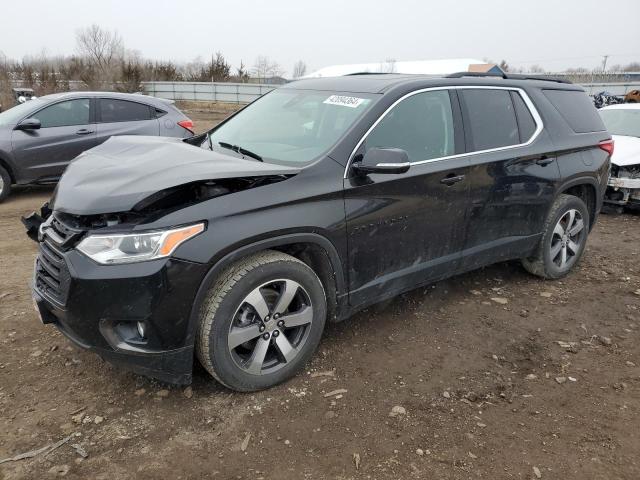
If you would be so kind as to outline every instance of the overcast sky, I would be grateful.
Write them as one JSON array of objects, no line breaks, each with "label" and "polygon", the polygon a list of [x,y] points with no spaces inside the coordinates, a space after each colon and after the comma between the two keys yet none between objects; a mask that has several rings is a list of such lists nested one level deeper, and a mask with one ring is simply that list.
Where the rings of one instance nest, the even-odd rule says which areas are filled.
[{"label": "overcast sky", "polygon": [[75,33],[80,28],[96,23],[105,28],[117,30],[123,38],[126,48],[140,51],[145,57],[178,61],[189,61],[198,56],[209,58],[212,52],[221,51],[235,67],[242,61],[250,67],[257,55],[268,55],[290,73],[295,60],[303,59],[311,70],[334,64],[376,62],[391,58],[398,60],[413,60],[451,58],[505,59],[516,68],[538,63],[549,71],[581,66],[593,67],[602,63],[602,55],[610,55],[608,65],[640,61],[639,0],[457,0],[271,0],[263,2],[256,0],[217,1],[213,0],[58,0],[30,0],[3,2],[0,24],[0,49],[7,57],[19,59],[28,54],[38,54],[44,49],[49,54],[72,54],[75,49]]}]

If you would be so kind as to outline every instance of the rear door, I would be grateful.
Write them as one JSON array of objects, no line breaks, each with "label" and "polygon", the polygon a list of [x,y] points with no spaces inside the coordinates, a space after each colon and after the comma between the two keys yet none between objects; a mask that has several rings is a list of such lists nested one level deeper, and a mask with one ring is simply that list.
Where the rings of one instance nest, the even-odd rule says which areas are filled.
[{"label": "rear door", "polygon": [[126,100],[114,98],[99,98],[97,101],[97,121],[98,141],[102,143],[112,136],[121,135],[140,135],[159,136],[159,124],[154,108],[142,103]]},{"label": "rear door", "polygon": [[17,166],[25,172],[21,176],[40,181],[52,180],[60,176],[70,161],[84,151],[97,145],[96,129],[92,119],[92,102],[90,98],[77,98],[59,102],[45,107],[31,116],[41,121],[41,128],[37,130],[24,131],[14,130],[12,134],[12,146]]},{"label": "rear door", "polygon": [[412,164],[408,172],[401,174],[371,174],[364,176],[349,172],[345,181],[345,201],[349,255],[350,303],[355,306],[382,299],[453,273],[457,267],[463,245],[465,221],[468,204],[468,183],[465,178],[469,160],[455,156],[464,149],[459,108],[456,96],[447,90],[437,89],[413,93],[388,110],[361,142],[353,157],[355,161],[370,148],[399,148],[407,151]]},{"label": "rear door", "polygon": [[469,174],[470,196],[470,213],[463,260],[463,268],[468,269],[527,254],[536,244],[549,208],[554,196],[554,190],[560,176],[557,162],[552,153],[554,149],[548,136],[542,128],[542,121],[526,93],[522,89],[493,87],[474,87],[458,89],[464,120],[467,153],[471,164]]}]

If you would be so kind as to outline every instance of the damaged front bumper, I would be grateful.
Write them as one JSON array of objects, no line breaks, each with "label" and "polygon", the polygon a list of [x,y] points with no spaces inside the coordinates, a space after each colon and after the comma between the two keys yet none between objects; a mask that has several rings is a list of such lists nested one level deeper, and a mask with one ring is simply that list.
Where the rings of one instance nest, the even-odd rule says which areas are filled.
[{"label": "damaged front bumper", "polygon": [[67,249],[54,244],[47,235],[47,229],[33,223],[32,228],[40,232],[40,251],[35,263],[32,291],[34,302],[44,324],[53,324],[76,345],[93,351],[108,361],[147,376],[171,383],[186,384],[191,382],[193,360],[194,330],[190,320],[193,301],[206,271],[206,265],[173,258],[167,258],[133,264],[113,265],[99,265],[72,248]]},{"label": "damaged front bumper", "polygon": [[608,185],[605,195],[604,202],[612,205],[632,207],[640,207],[640,178],[612,177],[609,178]]}]

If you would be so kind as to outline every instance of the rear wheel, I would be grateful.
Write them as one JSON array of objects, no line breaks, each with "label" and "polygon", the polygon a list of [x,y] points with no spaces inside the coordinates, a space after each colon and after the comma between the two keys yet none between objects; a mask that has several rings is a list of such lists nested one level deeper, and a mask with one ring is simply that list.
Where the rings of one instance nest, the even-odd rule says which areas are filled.
[{"label": "rear wheel", "polygon": [[11,189],[11,178],[9,174],[6,169],[0,166],[0,202],[8,197]]},{"label": "rear wheel", "polygon": [[550,279],[556,279],[567,275],[580,259],[584,251],[589,230],[589,214],[586,205],[580,198],[570,195],[561,194],[553,204],[546,221],[544,233],[539,245],[533,257],[523,259],[522,263],[526,270],[535,275]]},{"label": "rear wheel", "polygon": [[244,259],[226,270],[210,290],[201,310],[199,327],[196,340],[196,352],[200,361],[213,377],[229,388],[240,391],[252,391],[267,388],[287,380],[298,372],[312,356],[321,338],[326,318],[326,298],[321,282],[310,267],[293,257],[279,252],[267,251]]}]

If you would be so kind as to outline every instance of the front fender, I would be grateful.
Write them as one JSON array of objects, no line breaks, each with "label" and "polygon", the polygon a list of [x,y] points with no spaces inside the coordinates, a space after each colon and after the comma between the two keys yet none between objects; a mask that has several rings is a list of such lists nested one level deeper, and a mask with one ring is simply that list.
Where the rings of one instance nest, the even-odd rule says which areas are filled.
[{"label": "front fender", "polygon": [[209,290],[224,269],[241,258],[264,250],[299,243],[309,243],[317,245],[327,253],[334,272],[337,292],[345,292],[346,286],[341,260],[337,250],[331,241],[319,234],[308,232],[297,232],[255,241],[251,241],[235,246],[229,253],[218,255],[200,285],[193,303],[190,315],[187,336],[184,344],[190,345],[194,344],[199,318],[200,307],[204,301]]}]

